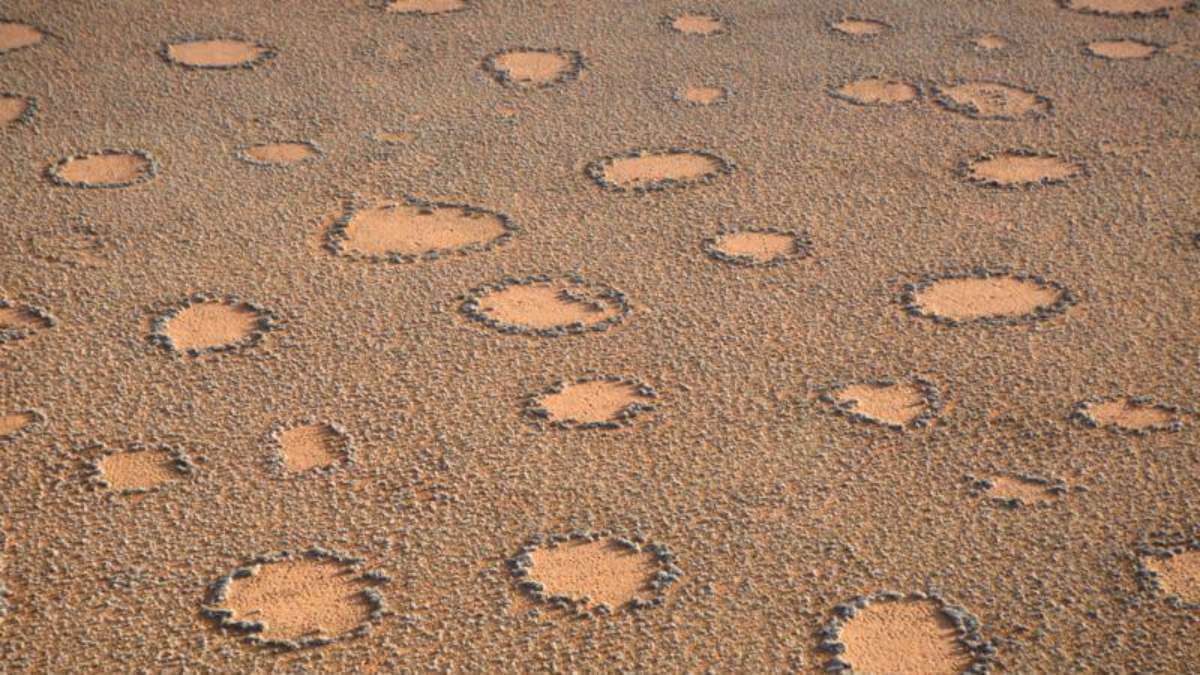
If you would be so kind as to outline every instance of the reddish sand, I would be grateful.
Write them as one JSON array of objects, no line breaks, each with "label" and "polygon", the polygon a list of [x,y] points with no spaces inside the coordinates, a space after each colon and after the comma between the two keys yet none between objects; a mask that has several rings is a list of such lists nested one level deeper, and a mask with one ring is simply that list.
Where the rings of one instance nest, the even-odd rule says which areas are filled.
[{"label": "reddish sand", "polygon": [[1016,318],[1030,315],[1040,308],[1052,306],[1062,296],[1062,291],[1053,287],[1041,285],[1034,281],[1004,276],[985,277],[951,278],[937,281],[916,293],[916,306],[928,314],[958,321],[966,321],[987,317],[1001,317]]},{"label": "reddish sand", "polygon": [[392,0],[386,4],[386,11],[392,13],[407,13],[427,15],[433,15],[454,12],[465,9],[467,5],[466,0]]},{"label": "reddish sand", "polygon": [[846,649],[841,659],[850,664],[854,673],[910,675],[960,674],[970,665],[971,658],[956,641],[956,628],[931,601],[900,601],[876,602],[861,611],[842,628],[840,638]]},{"label": "reddish sand", "polygon": [[258,327],[259,315],[249,308],[217,302],[202,302],[188,307],[168,321],[164,332],[171,340],[176,350],[185,352],[191,349],[201,350],[238,343],[248,338]]},{"label": "reddish sand", "polygon": [[891,385],[861,384],[853,384],[833,392],[834,399],[840,404],[848,406],[848,410],[862,415],[871,420],[894,426],[907,426],[928,410],[928,405],[925,399],[925,394],[920,387],[905,382]]},{"label": "reddish sand", "polygon": [[1024,504],[1033,504],[1048,503],[1059,499],[1059,494],[1050,490],[1048,485],[1043,483],[1010,476],[995,476],[987,479],[991,486],[986,492],[987,497],[1004,500],[1015,500]]},{"label": "reddish sand", "polygon": [[880,21],[865,19],[843,19],[832,24],[833,29],[847,35],[858,37],[868,37],[881,34],[888,30],[888,25]]},{"label": "reddish sand", "polygon": [[671,21],[671,25],[674,30],[682,33],[694,35],[711,35],[724,30],[725,26],[719,18],[705,14],[688,14],[679,15]]},{"label": "reddish sand", "polygon": [[995,34],[983,34],[972,39],[972,44],[979,48],[990,51],[1003,49],[1009,46],[1011,42],[1008,38]]},{"label": "reddish sand", "polygon": [[854,102],[866,105],[889,105],[914,101],[920,94],[920,90],[912,84],[905,82],[880,78],[864,78],[843,85],[836,90],[841,96]]},{"label": "reddish sand", "polygon": [[9,94],[2,94],[0,97],[0,126],[5,126],[15,122],[23,117],[28,109],[29,103],[25,97]]},{"label": "reddish sand", "polygon": [[616,304],[592,295],[588,289],[558,281],[514,285],[489,293],[479,300],[480,312],[483,316],[506,324],[534,329],[546,329],[578,323],[587,326],[592,326],[620,315],[621,309]]},{"label": "reddish sand", "polygon": [[346,438],[329,424],[309,424],[286,429],[278,434],[279,449],[284,466],[288,471],[302,472],[317,468],[330,467],[345,459]]},{"label": "reddish sand", "polygon": [[270,50],[264,47],[249,41],[229,39],[213,39],[175,43],[167,46],[167,54],[170,59],[181,64],[198,68],[231,68],[252,63],[268,54]]},{"label": "reddish sand", "polygon": [[719,87],[701,86],[690,86],[683,90],[681,97],[684,101],[700,105],[711,105],[723,101],[727,95],[725,90]]},{"label": "reddish sand", "polygon": [[115,151],[104,151],[71,157],[54,167],[54,174],[60,181],[81,186],[106,187],[118,187],[143,180],[149,176],[152,170],[152,162],[141,154]]},{"label": "reddish sand", "polygon": [[718,237],[713,246],[714,250],[733,258],[745,258],[755,263],[763,264],[778,260],[796,252],[797,242],[795,235],[773,232],[744,230],[726,233]]},{"label": "reddish sand", "polygon": [[0,53],[35,45],[41,42],[44,36],[42,32],[33,26],[13,21],[0,21]]},{"label": "reddish sand", "polygon": [[639,187],[665,180],[688,182],[718,171],[721,165],[718,160],[701,154],[685,152],[668,152],[666,153],[649,153],[639,156],[618,158],[603,169],[603,176],[606,181],[622,188],[630,188]]},{"label": "reddish sand", "polygon": [[460,207],[430,207],[402,204],[388,204],[355,211],[346,226],[344,247],[348,250],[373,255],[396,253],[408,255],[419,255],[433,251],[450,251],[473,245],[483,245],[505,234],[507,230],[502,219],[498,215],[466,211]]},{"label": "reddish sand", "polygon": [[109,489],[120,492],[131,490],[139,491],[152,489],[179,478],[181,474],[174,464],[174,459],[169,451],[154,449],[123,451],[111,453],[99,461],[100,477],[107,485]]},{"label": "reddish sand", "polygon": [[1065,6],[1071,9],[1117,15],[1148,14],[1187,7],[1191,0],[1065,0]]},{"label": "reddish sand", "polygon": [[1151,58],[1159,49],[1151,44],[1132,39],[1121,39],[1119,40],[1108,40],[1089,42],[1086,47],[1090,54],[1112,60],[1135,60]]},{"label": "reddish sand", "polygon": [[654,595],[648,584],[658,567],[652,554],[623,549],[604,539],[594,542],[567,542],[552,548],[539,548],[531,554],[533,562],[529,575],[532,580],[541,583],[547,596],[562,595],[574,600],[589,599],[585,606],[603,604],[612,609],[620,608],[636,598],[644,598]]},{"label": "reddish sand", "polygon": [[282,142],[280,143],[270,143],[252,146],[244,150],[245,156],[255,162],[270,165],[287,165],[315,158],[320,154],[311,144],[303,142]]},{"label": "reddish sand", "polygon": [[493,67],[509,81],[519,85],[542,85],[550,83],[572,71],[573,65],[570,57],[559,52],[530,50],[506,52],[493,58]]},{"label": "reddish sand", "polygon": [[1156,558],[1144,558],[1143,563],[1148,569],[1156,574],[1156,580],[1164,594],[1177,596],[1185,602],[1193,604],[1200,603],[1200,551],[1189,550],[1164,559]]},{"label": "reddish sand", "polygon": [[12,412],[8,413],[0,414],[0,440],[13,436],[35,422],[37,418],[32,412]]},{"label": "reddish sand", "polygon": [[536,404],[547,411],[551,421],[584,424],[607,422],[617,420],[620,413],[629,409],[633,405],[647,402],[649,398],[639,393],[637,385],[627,382],[618,382],[601,379],[592,381],[568,384],[561,392],[543,395],[537,399]]},{"label": "reddish sand", "polygon": [[1135,403],[1126,399],[1114,399],[1095,403],[1090,403],[1083,407],[1084,414],[1102,426],[1112,426],[1122,429],[1136,431],[1146,430],[1165,426],[1178,419],[1177,415],[1166,409],[1158,406]]},{"label": "reddish sand", "polygon": [[1049,109],[1049,103],[1034,93],[1007,84],[992,82],[967,82],[939,90],[945,100],[956,109],[984,119],[1019,119],[1027,117],[1035,117],[1046,113]]},{"label": "reddish sand", "polygon": [[975,180],[1005,187],[1027,186],[1042,183],[1062,182],[1082,174],[1081,165],[1053,156],[1004,152],[988,158],[972,161],[968,167],[968,176]]}]

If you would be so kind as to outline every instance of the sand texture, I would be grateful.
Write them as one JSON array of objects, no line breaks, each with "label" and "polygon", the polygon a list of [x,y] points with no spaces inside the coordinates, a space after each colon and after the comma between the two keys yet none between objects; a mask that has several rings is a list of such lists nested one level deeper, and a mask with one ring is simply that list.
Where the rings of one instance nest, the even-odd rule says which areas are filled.
[{"label": "sand texture", "polygon": [[300,1],[6,0],[0,25],[0,673],[800,673],[839,672],[1190,673],[1200,660],[1200,183],[1200,6],[1190,0],[703,0],[306,0]]}]

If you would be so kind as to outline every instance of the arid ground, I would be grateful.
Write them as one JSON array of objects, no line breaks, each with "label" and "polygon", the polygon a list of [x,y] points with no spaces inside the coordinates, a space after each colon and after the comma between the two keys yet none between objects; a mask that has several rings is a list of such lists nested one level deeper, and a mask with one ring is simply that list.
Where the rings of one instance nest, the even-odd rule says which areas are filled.
[{"label": "arid ground", "polygon": [[1200,162],[1200,10],[1191,0],[330,0],[278,1],[11,0],[0,18],[0,672],[651,672],[1191,672],[1200,658]]}]

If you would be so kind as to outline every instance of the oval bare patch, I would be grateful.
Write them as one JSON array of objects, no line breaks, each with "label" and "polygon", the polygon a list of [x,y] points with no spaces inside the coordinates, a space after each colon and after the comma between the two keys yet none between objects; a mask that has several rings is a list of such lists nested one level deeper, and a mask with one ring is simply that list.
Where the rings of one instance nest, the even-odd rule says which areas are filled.
[{"label": "oval bare patch", "polygon": [[1150,577],[1153,585],[1159,592],[1174,599],[1176,604],[1192,609],[1200,608],[1200,550],[1190,549],[1163,552],[1159,555],[1141,557],[1140,564],[1142,572]]},{"label": "oval bare patch", "polygon": [[184,67],[202,69],[220,69],[251,68],[272,58],[277,54],[273,48],[251,41],[236,39],[197,39],[165,44],[161,53],[167,61]]},{"label": "oval bare patch", "polygon": [[17,341],[29,337],[40,330],[53,327],[55,323],[53,317],[43,310],[39,308],[27,305],[14,303],[0,299],[0,344]]},{"label": "oval bare patch", "polygon": [[1073,295],[1062,285],[1037,277],[1010,274],[1001,272],[979,271],[973,273],[940,277],[929,277],[918,283],[906,287],[900,300],[906,311],[912,315],[931,319],[949,325],[958,325],[974,322],[997,324],[1009,324],[1044,319],[1063,312],[1075,302]]},{"label": "oval bare patch", "polygon": [[0,21],[0,54],[38,44],[43,40],[44,34],[41,30],[31,25],[14,21]]},{"label": "oval bare patch", "polygon": [[112,452],[101,457],[93,466],[95,480],[104,488],[125,495],[144,493],[160,488],[171,482],[186,476],[192,467],[184,457],[171,449],[158,447],[136,447],[126,450]]},{"label": "oval bare patch", "polygon": [[1180,409],[1174,406],[1154,403],[1151,399],[1139,397],[1116,397],[1112,398],[1084,401],[1077,404],[1073,413],[1073,418],[1089,427],[1106,428],[1114,431],[1138,434],[1146,434],[1157,431],[1177,431],[1183,428],[1183,420]]},{"label": "oval bare patch", "polygon": [[139,150],[126,150],[104,149],[98,151],[83,153],[66,157],[51,165],[47,170],[47,174],[53,182],[59,185],[78,188],[124,188],[150,180],[157,174],[158,168],[157,162],[146,152]]},{"label": "oval bare patch", "polygon": [[830,24],[830,28],[842,34],[854,37],[872,37],[880,35],[890,29],[889,25],[881,21],[849,17]]},{"label": "oval bare patch", "polygon": [[1123,17],[1146,16],[1165,16],[1172,10],[1182,9],[1191,5],[1191,0],[1058,0],[1065,8],[1085,13],[1109,15]]},{"label": "oval bare patch", "polygon": [[964,174],[969,181],[987,187],[1012,188],[1026,188],[1060,184],[1084,174],[1085,169],[1083,165],[1049,153],[1041,153],[1032,151],[1014,150],[985,155],[969,162],[965,165]]},{"label": "oval bare patch", "polygon": [[720,17],[711,14],[697,13],[684,13],[673,17],[669,18],[669,25],[673,31],[689,35],[709,36],[719,34],[728,30],[725,20]]},{"label": "oval bare patch", "polygon": [[1012,121],[1043,116],[1050,111],[1050,100],[1035,93],[1009,84],[985,81],[972,81],[938,89],[938,102],[945,108],[977,119],[1004,120]]},{"label": "oval bare patch", "polygon": [[607,287],[590,285],[577,278],[555,278],[539,275],[522,279],[511,279],[473,289],[466,294],[461,310],[467,318],[506,334],[523,334],[551,337],[605,330],[623,321],[631,310],[623,293]]},{"label": "oval bare patch", "polygon": [[36,104],[34,98],[11,93],[0,93],[0,127],[10,126],[30,121],[36,109]]},{"label": "oval bare patch", "polygon": [[467,0],[392,0],[385,5],[385,11],[390,13],[434,15],[456,12],[467,8]]},{"label": "oval bare patch", "polygon": [[583,58],[579,52],[555,49],[517,48],[498,52],[487,57],[484,61],[483,68],[502,84],[520,88],[538,88],[547,87],[577,78],[583,67]]},{"label": "oval bare patch", "polygon": [[384,606],[383,597],[376,588],[386,577],[361,573],[357,561],[318,548],[299,555],[284,553],[257,558],[214,583],[207,596],[203,614],[224,628],[245,634],[247,642],[276,649],[296,649],[316,647],[365,634],[370,624],[382,616]]},{"label": "oval bare patch", "polygon": [[273,314],[259,307],[232,297],[223,299],[209,296],[195,296],[153,320],[150,341],[170,351],[195,356],[211,352],[231,351],[252,346],[261,341],[267,332],[275,328]]},{"label": "oval bare patch", "polygon": [[603,188],[614,191],[631,191],[640,193],[709,182],[722,175],[731,173],[734,166],[725,160],[708,152],[673,148],[664,151],[636,150],[594,161],[587,168],[587,174]]},{"label": "oval bare patch", "polygon": [[1048,504],[1056,501],[1067,492],[1065,485],[1042,479],[1009,475],[999,475],[976,481],[977,492],[1006,506]]},{"label": "oval bare patch", "polygon": [[684,102],[689,104],[702,106],[713,105],[724,102],[728,96],[728,91],[724,88],[720,87],[702,86],[690,86],[675,95],[676,100]]},{"label": "oval bare patch", "polygon": [[463,255],[492,248],[506,243],[518,229],[506,215],[463,204],[433,203],[410,199],[405,203],[388,202],[360,208],[352,205],[327,231],[326,246],[336,254],[358,259],[394,262],[413,262],[419,260],[432,260],[451,254]]},{"label": "oval bare patch", "polygon": [[239,152],[239,158],[251,164],[270,166],[285,166],[315,159],[320,156],[320,151],[313,143],[306,141],[286,141],[284,142],[266,143],[246,147]]},{"label": "oval bare patch", "polygon": [[895,105],[911,102],[917,100],[921,94],[920,88],[914,84],[898,80],[874,77],[867,77],[847,83],[829,92],[836,97],[858,105],[871,106]]},{"label": "oval bare patch", "polygon": [[840,659],[848,664],[853,672],[932,675],[937,674],[960,675],[972,664],[972,656],[959,641],[960,631],[951,618],[934,602],[922,600],[896,600],[884,602],[873,602],[859,611],[842,626],[839,638],[845,649]]},{"label": "oval bare patch", "polygon": [[857,421],[880,425],[897,430],[926,426],[934,419],[941,406],[939,394],[932,383],[915,377],[910,381],[872,381],[835,386],[821,396],[821,400],[832,406],[835,412]]},{"label": "oval bare patch", "polygon": [[613,376],[583,378],[570,382],[560,382],[528,400],[526,413],[537,420],[546,420],[556,427],[574,429],[613,429],[630,425],[638,414],[652,411],[657,395],[654,390],[636,381]]},{"label": "oval bare patch", "polygon": [[35,426],[43,421],[43,416],[35,410],[19,410],[0,414],[0,442],[11,440],[23,435]]},{"label": "oval bare patch", "polygon": [[1095,41],[1085,44],[1085,50],[1090,55],[1109,60],[1138,60],[1150,58],[1161,49],[1157,45],[1139,40],[1128,38],[1123,39]]},{"label": "oval bare patch", "polygon": [[290,472],[300,473],[315,469],[331,469],[349,460],[350,439],[348,435],[337,426],[327,423],[308,423],[276,431],[274,437],[278,446],[279,460],[283,468]]},{"label": "oval bare patch", "polygon": [[1009,46],[1012,42],[1007,38],[999,34],[985,33],[977,36],[971,39],[971,43],[977,48],[982,50],[989,51],[1001,50]]},{"label": "oval bare patch", "polygon": [[713,259],[740,266],[774,266],[788,261],[806,257],[809,253],[809,243],[807,238],[798,233],[770,228],[738,228],[723,231],[716,236],[705,240],[704,248]]}]

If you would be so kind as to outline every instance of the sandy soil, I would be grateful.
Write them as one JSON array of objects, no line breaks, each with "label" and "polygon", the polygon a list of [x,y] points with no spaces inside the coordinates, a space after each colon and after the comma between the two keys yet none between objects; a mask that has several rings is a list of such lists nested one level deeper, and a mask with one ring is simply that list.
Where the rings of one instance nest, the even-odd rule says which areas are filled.
[{"label": "sandy soil", "polygon": [[1196,550],[1200,552],[1198,218],[1200,14],[1185,0],[855,0],[838,6],[789,0],[606,3],[573,0],[313,0],[296,3],[10,0],[0,15],[0,192],[0,672],[818,672],[829,665],[864,670],[989,668],[1009,672],[1189,672],[1200,659]]}]

